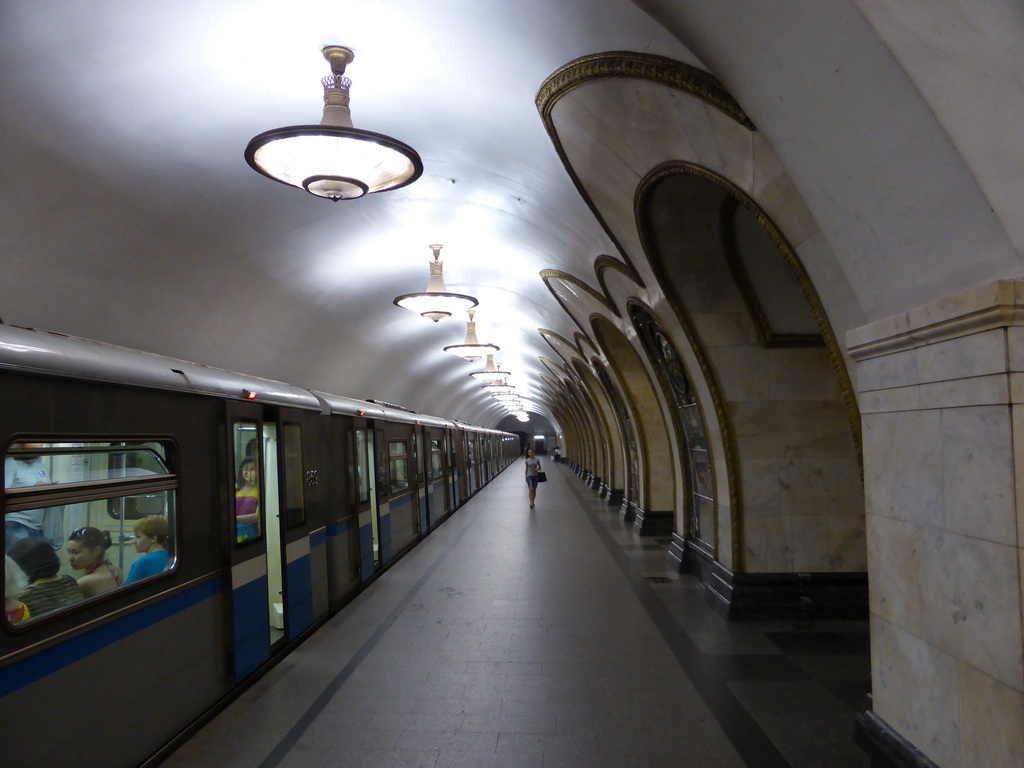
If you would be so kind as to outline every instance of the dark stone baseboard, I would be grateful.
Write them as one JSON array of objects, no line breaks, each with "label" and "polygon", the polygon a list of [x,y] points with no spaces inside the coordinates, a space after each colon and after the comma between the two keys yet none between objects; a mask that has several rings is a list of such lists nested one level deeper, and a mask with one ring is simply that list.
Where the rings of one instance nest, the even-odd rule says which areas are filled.
[{"label": "dark stone baseboard", "polygon": [[642,536],[660,536],[672,534],[674,526],[674,514],[671,510],[667,511],[646,511],[638,508],[633,519],[633,527],[636,534]]},{"label": "dark stone baseboard", "polygon": [[609,506],[620,506],[624,497],[624,489],[609,488],[607,499]]},{"label": "dark stone baseboard", "polygon": [[632,523],[634,520],[639,507],[627,498],[624,497],[621,504],[620,511],[620,518],[623,522]]},{"label": "dark stone baseboard", "polygon": [[939,766],[928,758],[884,721],[869,709],[857,717],[854,730],[854,740],[871,758],[871,768],[939,768]]},{"label": "dark stone baseboard", "polygon": [[868,616],[868,582],[866,573],[734,573],[714,559],[714,553],[706,543],[674,533],[666,558],[668,566],[681,573],[691,573],[705,585],[707,602],[721,615],[730,620],[777,620],[781,621],[840,620],[866,620]]}]

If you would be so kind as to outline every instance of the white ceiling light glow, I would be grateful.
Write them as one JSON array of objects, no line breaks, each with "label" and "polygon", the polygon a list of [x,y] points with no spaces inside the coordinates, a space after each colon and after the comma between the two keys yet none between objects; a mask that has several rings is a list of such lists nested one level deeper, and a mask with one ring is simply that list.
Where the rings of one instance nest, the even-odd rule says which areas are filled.
[{"label": "white ceiling light glow", "polygon": [[250,141],[245,152],[246,161],[258,172],[276,181],[303,189],[316,196],[335,201],[358,198],[371,193],[400,188],[418,179],[424,170],[418,152],[402,142],[385,135],[354,128],[349,107],[351,81],[343,73],[355,56],[350,49],[336,45],[324,47],[322,53],[331,66],[332,74],[323,78],[324,104],[322,119],[319,125],[290,126],[260,133]]},{"label": "white ceiling light glow", "polygon": [[457,345],[444,346],[443,350],[469,361],[476,360],[487,354],[493,354],[501,349],[495,344],[481,344],[477,338],[476,329],[476,324],[474,320],[475,312],[471,310],[468,313],[469,317],[464,343]]},{"label": "white ceiling light glow", "polygon": [[472,372],[468,375],[486,383],[496,383],[501,381],[508,377],[510,373],[506,371],[499,370],[494,361],[494,354],[490,352],[487,356],[487,361],[484,370]]},{"label": "white ceiling light glow", "polygon": [[430,271],[427,286],[423,293],[407,294],[394,298],[393,303],[398,306],[414,312],[435,322],[451,316],[452,312],[470,309],[478,304],[477,299],[471,296],[447,292],[443,277],[443,262],[438,259],[442,244],[432,244],[433,260],[430,264]]}]

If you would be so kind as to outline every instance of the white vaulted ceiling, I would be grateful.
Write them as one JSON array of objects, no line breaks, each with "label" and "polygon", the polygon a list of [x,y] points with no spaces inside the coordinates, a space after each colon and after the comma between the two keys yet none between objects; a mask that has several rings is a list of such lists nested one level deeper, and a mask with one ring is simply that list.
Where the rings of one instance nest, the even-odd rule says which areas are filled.
[{"label": "white vaulted ceiling", "polygon": [[[624,259],[563,166],[534,102],[539,87],[557,68],[585,54],[630,51],[666,56],[714,73],[747,113],[817,228],[802,254],[839,334],[857,324],[989,279],[1019,273],[1019,155],[1010,129],[1023,114],[1020,65],[1003,40],[1024,27],[1013,3],[993,0],[983,4],[999,24],[974,22],[966,35],[944,47],[945,27],[915,26],[917,15],[938,15],[947,25],[963,3],[811,2],[798,3],[589,0],[494,2],[387,0],[96,2],[6,0],[0,7],[0,152],[0,316],[5,322],[79,335],[356,397],[375,397],[419,410],[494,425],[504,414],[466,373],[477,368],[440,351],[465,336],[464,317],[433,324],[392,305],[392,297],[425,288],[431,243],[441,243],[447,288],[479,298],[478,336],[503,348],[497,358],[522,393],[538,399],[551,350],[538,328],[572,339],[578,328],[543,282],[541,270],[559,270],[597,285],[593,263],[601,255]],[[335,204],[271,181],[250,170],[242,155],[250,137],[272,128],[319,122],[326,44],[352,47],[352,113],[355,126],[395,137],[419,150],[424,166],[423,178],[402,190]],[[583,118],[559,127],[591,199],[601,198],[601,170],[586,166],[593,126]],[[973,64],[941,81],[930,64],[952,56]],[[979,95],[966,84],[980,69],[1000,80]],[[992,94],[1008,94],[989,111],[959,107],[962,93],[989,106]]]}]

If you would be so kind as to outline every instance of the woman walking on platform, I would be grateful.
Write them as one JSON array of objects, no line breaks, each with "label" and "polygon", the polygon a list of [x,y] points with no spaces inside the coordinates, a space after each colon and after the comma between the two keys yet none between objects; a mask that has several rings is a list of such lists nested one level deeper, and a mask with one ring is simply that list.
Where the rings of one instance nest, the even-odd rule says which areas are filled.
[{"label": "woman walking on platform", "polygon": [[538,483],[538,474],[541,470],[541,465],[540,460],[536,458],[533,449],[528,449],[527,454],[525,472],[525,477],[529,492],[530,509],[535,506],[536,491]]}]

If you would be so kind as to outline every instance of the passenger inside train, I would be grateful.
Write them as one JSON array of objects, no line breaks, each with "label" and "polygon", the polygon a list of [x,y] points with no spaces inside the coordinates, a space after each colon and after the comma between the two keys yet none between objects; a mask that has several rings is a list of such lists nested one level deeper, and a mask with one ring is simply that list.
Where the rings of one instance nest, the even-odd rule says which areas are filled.
[{"label": "passenger inside train", "polygon": [[38,538],[26,538],[17,542],[11,550],[11,556],[24,571],[28,579],[28,586],[18,595],[18,599],[26,605],[33,617],[38,617],[67,605],[82,601],[85,597],[76,579],[69,575],[59,573],[62,564],[57,554],[48,542]]},{"label": "passenger inside train", "polygon": [[5,600],[4,609],[7,620],[12,624],[16,624],[29,618],[31,614],[26,605],[17,598],[27,583],[27,578],[15,561],[8,554],[5,558]]},{"label": "passenger inside train", "polygon": [[85,572],[78,580],[78,584],[85,596],[90,597],[116,588],[125,582],[119,568],[106,558],[106,551],[113,545],[109,532],[100,530],[90,525],[74,529],[67,543],[68,562],[72,569]]},{"label": "passenger inside train", "polygon": [[132,564],[125,583],[131,583],[161,573],[166,570],[169,560],[168,544],[169,532],[166,518],[159,515],[149,515],[134,526],[134,545],[136,552],[143,555]]},{"label": "passenger inside train", "polygon": [[244,458],[239,468],[236,489],[236,536],[238,544],[259,538],[259,478],[257,464],[254,458]]}]

